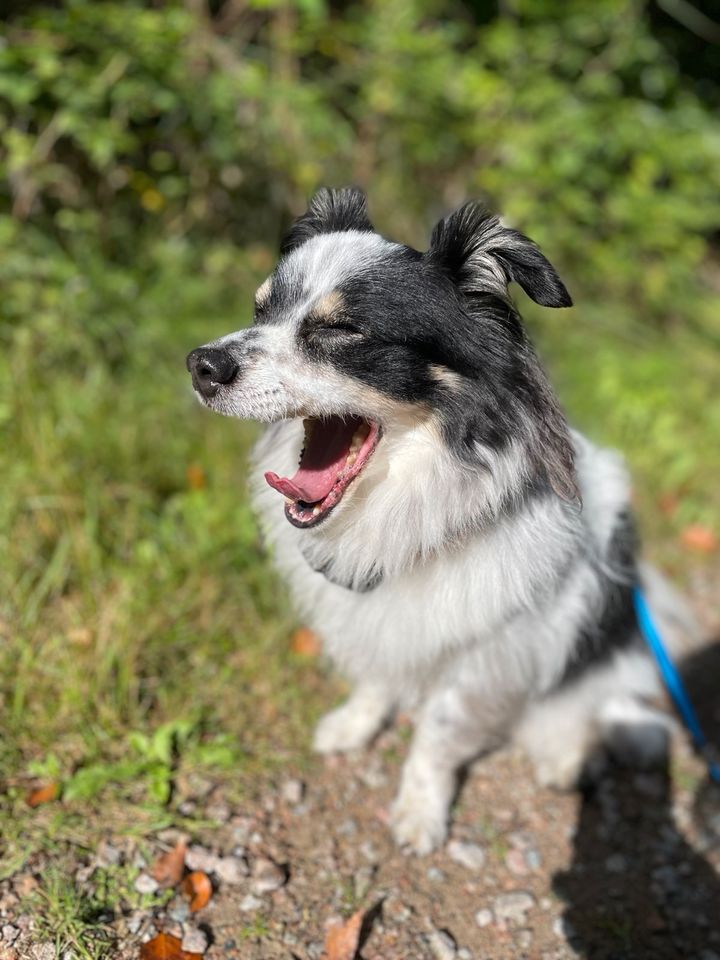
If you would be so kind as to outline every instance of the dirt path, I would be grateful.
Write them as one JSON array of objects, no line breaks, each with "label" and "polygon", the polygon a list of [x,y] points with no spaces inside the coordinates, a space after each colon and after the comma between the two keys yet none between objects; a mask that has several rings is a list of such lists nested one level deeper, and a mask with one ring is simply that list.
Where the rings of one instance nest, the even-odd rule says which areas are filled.
[{"label": "dirt path", "polygon": [[[251,803],[233,807],[220,791],[205,783],[184,802],[208,823],[188,838],[187,868],[206,871],[216,888],[208,905],[191,915],[185,897],[168,893],[160,903],[151,873],[154,860],[181,838],[177,830],[160,831],[142,842],[116,836],[109,824],[105,841],[73,866],[75,886],[91,891],[104,864],[126,862],[141,870],[133,880],[134,889],[148,895],[147,906],[97,920],[116,940],[111,956],[126,960],[140,956],[140,945],[162,930],[180,937],[185,947],[214,960],[320,959],[328,923],[363,909],[365,917],[359,955],[366,960],[452,960],[530,958],[549,960],[580,956],[601,960],[720,959],[720,791],[705,785],[705,769],[680,735],[675,739],[669,772],[613,774],[592,795],[561,795],[536,787],[525,759],[507,750],[476,763],[463,787],[454,813],[451,842],[430,858],[406,858],[393,847],[387,828],[387,813],[407,744],[407,727],[386,731],[368,753],[314,762],[308,772],[288,769],[277,783],[265,785]],[[44,868],[38,862],[0,884],[0,958],[50,959],[57,954],[47,935],[40,939],[20,889]],[[717,687],[720,670],[720,644],[694,659],[689,678],[706,724],[720,736]],[[82,955],[69,951],[63,960]]]}]

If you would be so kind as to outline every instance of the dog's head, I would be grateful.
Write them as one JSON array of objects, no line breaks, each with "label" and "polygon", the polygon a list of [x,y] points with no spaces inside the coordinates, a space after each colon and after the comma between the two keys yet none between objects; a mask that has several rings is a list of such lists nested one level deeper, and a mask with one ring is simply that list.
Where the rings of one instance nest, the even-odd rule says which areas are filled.
[{"label": "dog's head", "polygon": [[222,414],[266,421],[302,417],[306,438],[296,474],[285,478],[267,470],[266,481],[286,497],[285,514],[295,527],[311,528],[326,520],[348,493],[369,464],[383,462],[385,473],[393,470],[391,443],[420,426],[462,476],[491,475],[505,456],[503,488],[511,493],[515,482],[543,483],[565,500],[577,497],[572,452],[565,419],[527,338],[506,287],[515,280],[535,302],[554,307],[570,306],[571,299],[553,267],[528,238],[506,227],[476,204],[468,204],[436,225],[427,253],[385,239],[373,230],[362,191],[353,188],[319,192],[283,240],[279,264],[257,292],[253,325],[192,351],[187,362],[199,400]]}]

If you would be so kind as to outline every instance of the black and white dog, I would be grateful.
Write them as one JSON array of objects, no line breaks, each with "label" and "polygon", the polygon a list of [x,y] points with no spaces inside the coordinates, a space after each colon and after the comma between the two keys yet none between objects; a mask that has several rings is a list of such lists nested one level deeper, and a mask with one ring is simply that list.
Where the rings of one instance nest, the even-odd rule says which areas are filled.
[{"label": "black and white dog", "polygon": [[571,431],[507,291],[512,280],[545,307],[570,307],[571,299],[551,264],[531,241],[472,203],[437,224],[426,253],[385,239],[374,231],[360,190],[320,191],[283,240],[279,264],[257,293],[254,325],[192,351],[187,361],[199,400],[218,413],[270,422],[255,451],[254,502],[301,613],[323,639],[327,653],[355,686],[349,701],[324,717],[315,732],[315,750],[325,753],[363,748],[399,708],[412,710],[417,726],[391,819],[398,843],[422,854],[443,843],[458,769],[482,752],[513,738],[526,748],[541,782],[566,787],[575,783],[599,748],[620,743],[635,763],[650,761],[666,746],[666,721],[646,702],[658,692],[657,676],[636,629],[630,590],[641,578],[663,630],[670,635],[684,617],[681,604],[656,573],[638,566],[627,476],[621,458]]}]

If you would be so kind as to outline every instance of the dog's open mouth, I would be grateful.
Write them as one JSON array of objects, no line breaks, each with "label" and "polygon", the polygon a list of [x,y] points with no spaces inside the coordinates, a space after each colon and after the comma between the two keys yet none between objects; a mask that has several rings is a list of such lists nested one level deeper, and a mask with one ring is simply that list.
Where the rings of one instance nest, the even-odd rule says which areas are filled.
[{"label": "dog's open mouth", "polygon": [[297,527],[310,527],[322,521],[340,501],[349,485],[361,472],[377,446],[381,431],[378,424],[356,416],[344,418],[333,416],[326,419],[304,419],[305,442],[297,472],[292,478],[279,477],[276,473],[266,472],[264,476],[269,485],[283,494],[286,500],[285,513],[288,520]]}]

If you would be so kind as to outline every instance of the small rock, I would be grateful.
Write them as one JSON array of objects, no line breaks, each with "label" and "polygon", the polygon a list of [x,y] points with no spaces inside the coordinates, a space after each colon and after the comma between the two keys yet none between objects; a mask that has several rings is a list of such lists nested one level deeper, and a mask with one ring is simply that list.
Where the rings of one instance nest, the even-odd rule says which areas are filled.
[{"label": "small rock", "polygon": [[181,924],[187,922],[190,916],[189,904],[187,900],[179,898],[176,899],[172,906],[168,910],[168,915],[170,919]]},{"label": "small rock", "polygon": [[154,893],[159,889],[159,885],[157,881],[147,873],[141,872],[135,880],[134,887],[136,891],[142,894],[150,894]]},{"label": "small rock", "polygon": [[427,869],[427,878],[432,882],[437,883],[441,882],[445,880],[445,873],[436,866],[432,866]]},{"label": "small rock", "polygon": [[529,873],[529,869],[525,859],[524,853],[519,849],[512,849],[505,855],[505,864],[510,872],[517,876],[524,876]]},{"label": "small rock", "polygon": [[452,860],[470,870],[478,872],[484,867],[485,861],[485,853],[483,849],[479,844],[454,840],[448,843],[447,848],[448,855]]},{"label": "small rock", "polygon": [[244,878],[248,875],[249,869],[245,860],[235,856],[217,858],[214,871],[220,880],[229,885],[237,885],[243,882]]},{"label": "small rock", "polygon": [[525,851],[525,860],[528,867],[531,871],[537,871],[541,868],[542,860],[540,853],[535,848],[531,848]]},{"label": "small rock", "polygon": [[486,927],[493,923],[494,917],[492,910],[484,908],[477,911],[474,918],[476,923],[479,927]]},{"label": "small rock", "polygon": [[122,852],[116,847],[108,841],[104,840],[98,844],[96,855],[96,862],[100,867],[116,866],[120,864],[122,859]]},{"label": "small rock", "polygon": [[433,928],[428,936],[428,943],[434,956],[439,960],[454,960],[457,956],[457,949],[455,941],[451,935],[446,931]]},{"label": "small rock", "polygon": [[236,843],[245,845],[250,837],[253,820],[249,817],[239,816],[234,818],[232,822],[233,828],[233,838]]},{"label": "small rock", "polygon": [[472,960],[472,954],[470,950],[465,947],[461,947],[457,952],[457,956],[458,960]]},{"label": "small rock", "polygon": [[247,894],[239,904],[239,909],[242,911],[247,912],[256,910],[264,906],[264,902],[260,899],[251,894]]},{"label": "small rock", "polygon": [[185,863],[189,870],[194,871],[201,871],[207,873],[212,873],[216,872],[217,863],[220,858],[215,854],[209,850],[199,845],[192,845],[187,849],[185,857]]},{"label": "small rock", "polygon": [[144,912],[139,910],[132,913],[127,919],[127,927],[128,931],[132,936],[138,933],[143,923],[145,916]]},{"label": "small rock", "polygon": [[351,818],[346,818],[337,826],[337,833],[347,837],[353,836],[357,833],[358,827],[356,821]]},{"label": "small rock", "polygon": [[208,938],[206,934],[203,930],[196,928],[189,928],[183,932],[182,941],[182,950],[190,952],[203,954],[207,950],[208,944]]},{"label": "small rock", "polygon": [[387,775],[384,770],[382,760],[378,755],[374,755],[364,764],[362,769],[358,773],[358,778],[363,784],[372,789],[379,789],[387,783]]},{"label": "small rock", "polygon": [[225,803],[220,801],[211,804],[206,808],[205,813],[208,818],[219,823],[225,823],[231,818],[231,808]]},{"label": "small rock", "polygon": [[520,850],[528,850],[532,845],[533,840],[530,834],[524,831],[512,831],[507,838],[509,845],[514,848]]},{"label": "small rock", "polygon": [[13,882],[14,890],[21,899],[27,898],[35,889],[38,885],[37,879],[30,873],[20,874],[13,878]]},{"label": "small rock", "polygon": [[12,924],[7,922],[2,928],[2,937],[5,942],[6,943],[11,945],[17,938],[20,934],[20,929]]},{"label": "small rock", "polygon": [[521,924],[525,922],[527,912],[535,905],[535,897],[530,893],[526,891],[514,891],[498,896],[494,902],[494,913],[498,919],[519,924]]},{"label": "small rock", "polygon": [[605,862],[605,868],[608,872],[618,874],[626,872],[628,866],[626,857],[620,853],[616,853],[607,858]]},{"label": "small rock", "polygon": [[252,886],[254,892],[260,894],[275,891],[284,885],[287,881],[288,877],[288,873],[286,868],[280,866],[273,861],[267,858],[258,858],[254,863],[252,872],[253,882]]},{"label": "small rock", "polygon": [[86,883],[93,875],[96,869],[96,862],[92,862],[77,869],[74,876],[76,886],[80,886]]},{"label": "small rock", "polygon": [[518,932],[516,939],[518,946],[523,950],[528,950],[532,943],[532,932],[528,929],[523,929]]},{"label": "small rock", "polygon": [[30,948],[30,954],[33,960],[55,960],[56,956],[55,946],[49,942],[42,942],[36,944]]},{"label": "small rock", "polygon": [[359,848],[361,853],[370,864],[377,864],[380,860],[380,853],[370,840],[366,840],[361,843]]},{"label": "small rock", "polygon": [[304,793],[304,785],[302,781],[298,779],[292,778],[285,781],[281,788],[281,796],[284,802],[294,806],[298,804],[302,801]]}]

